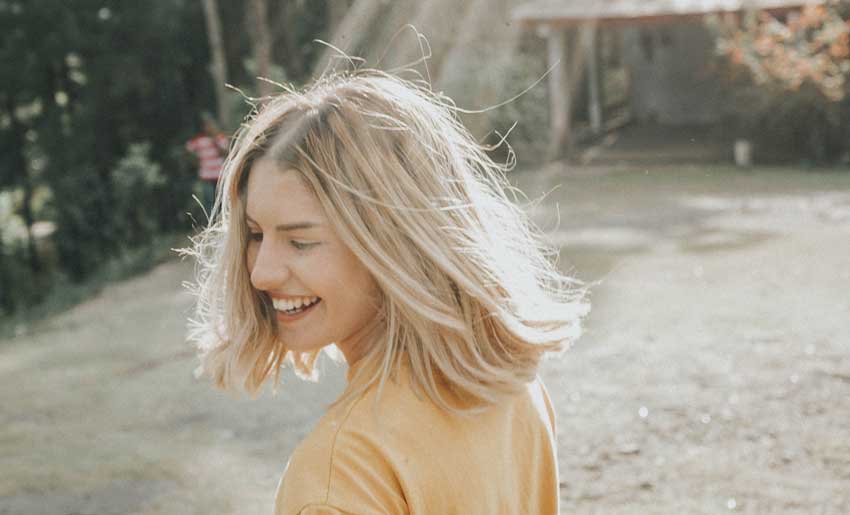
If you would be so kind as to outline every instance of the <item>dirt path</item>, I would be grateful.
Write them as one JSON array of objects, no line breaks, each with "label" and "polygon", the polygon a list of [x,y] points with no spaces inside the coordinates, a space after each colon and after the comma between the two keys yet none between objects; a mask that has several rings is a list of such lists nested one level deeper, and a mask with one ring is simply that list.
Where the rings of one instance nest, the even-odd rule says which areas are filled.
[{"label": "dirt path", "polygon": [[[564,263],[586,278],[598,280],[587,336],[561,360],[546,362],[544,376],[558,409],[563,513],[850,513],[850,175],[769,171],[750,173],[688,169],[647,172],[607,170],[564,171],[552,168],[517,176],[524,189],[534,195],[560,181],[565,183],[534,211],[540,222],[551,225],[558,202],[561,222],[551,237],[564,246]],[[33,333],[0,343],[0,514],[187,514],[270,513],[273,491],[291,450],[342,386],[342,370],[327,362],[327,381],[313,386],[286,375],[280,394],[253,401],[229,397],[192,378],[195,363],[182,340],[190,300],[179,284],[190,276],[191,265],[175,261],[162,265],[148,275],[110,287],[94,299],[33,329]]]}]

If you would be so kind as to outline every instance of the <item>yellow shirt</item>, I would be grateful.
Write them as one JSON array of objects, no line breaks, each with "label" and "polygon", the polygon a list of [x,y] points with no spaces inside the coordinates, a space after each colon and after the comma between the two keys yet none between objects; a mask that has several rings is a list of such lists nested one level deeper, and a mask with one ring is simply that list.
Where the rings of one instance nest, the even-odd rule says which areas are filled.
[{"label": "yellow shirt", "polygon": [[294,452],[277,490],[275,515],[357,514],[466,515],[544,515],[557,514],[559,501],[554,415],[549,398],[540,380],[530,383],[524,393],[511,397],[483,413],[465,417],[447,413],[426,399],[417,398],[402,375],[397,383],[388,380],[375,408],[376,387],[372,387],[359,398],[344,406],[331,408]]}]

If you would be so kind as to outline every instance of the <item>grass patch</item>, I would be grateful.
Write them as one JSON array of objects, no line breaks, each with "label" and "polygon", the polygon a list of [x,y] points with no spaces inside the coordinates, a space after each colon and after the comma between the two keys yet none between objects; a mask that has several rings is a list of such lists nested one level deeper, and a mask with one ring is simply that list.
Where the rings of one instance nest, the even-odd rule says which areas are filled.
[{"label": "grass patch", "polygon": [[81,282],[71,282],[63,275],[57,274],[44,300],[28,308],[4,317],[0,317],[0,339],[7,339],[26,334],[31,331],[32,326],[43,320],[61,313],[94,296],[111,283],[124,280],[146,272],[168,259],[176,258],[176,254],[172,249],[186,246],[186,235],[181,233],[172,233],[155,236],[148,244],[124,251],[121,255],[105,260],[97,271]]}]

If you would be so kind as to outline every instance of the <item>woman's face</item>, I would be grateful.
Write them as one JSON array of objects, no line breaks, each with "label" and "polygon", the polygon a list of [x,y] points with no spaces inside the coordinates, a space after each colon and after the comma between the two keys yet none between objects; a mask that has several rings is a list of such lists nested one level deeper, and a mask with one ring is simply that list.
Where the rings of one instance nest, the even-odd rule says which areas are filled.
[{"label": "woman's face", "polygon": [[377,324],[378,288],[372,276],[332,229],[319,203],[296,170],[283,170],[270,159],[259,159],[251,168],[248,178],[246,208],[248,229],[250,234],[247,250],[247,264],[253,287],[270,297],[274,304],[280,338],[289,349],[303,352],[316,350],[335,342],[351,364],[366,350],[369,334]]}]

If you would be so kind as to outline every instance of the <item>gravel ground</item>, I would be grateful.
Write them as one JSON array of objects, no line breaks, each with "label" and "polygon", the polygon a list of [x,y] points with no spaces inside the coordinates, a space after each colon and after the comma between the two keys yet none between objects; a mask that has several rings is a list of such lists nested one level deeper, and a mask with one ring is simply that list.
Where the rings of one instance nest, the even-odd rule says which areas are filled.
[{"label": "gravel ground", "polygon": [[[554,165],[512,176],[532,198],[549,193],[530,210],[562,250],[562,265],[594,284],[586,337],[560,359],[547,361],[542,372],[558,411],[563,513],[635,514],[728,513],[850,514],[850,173],[765,169],[750,171],[700,167],[638,169],[622,167],[569,169]],[[217,392],[191,376],[196,362],[182,340],[191,299],[179,285],[191,275],[191,264],[172,260],[142,277],[108,287],[97,297],[0,344],[0,514],[191,514],[270,513],[275,486],[291,451],[343,385],[344,368],[326,361],[325,379],[317,386],[286,375],[278,394],[251,400]]]}]

